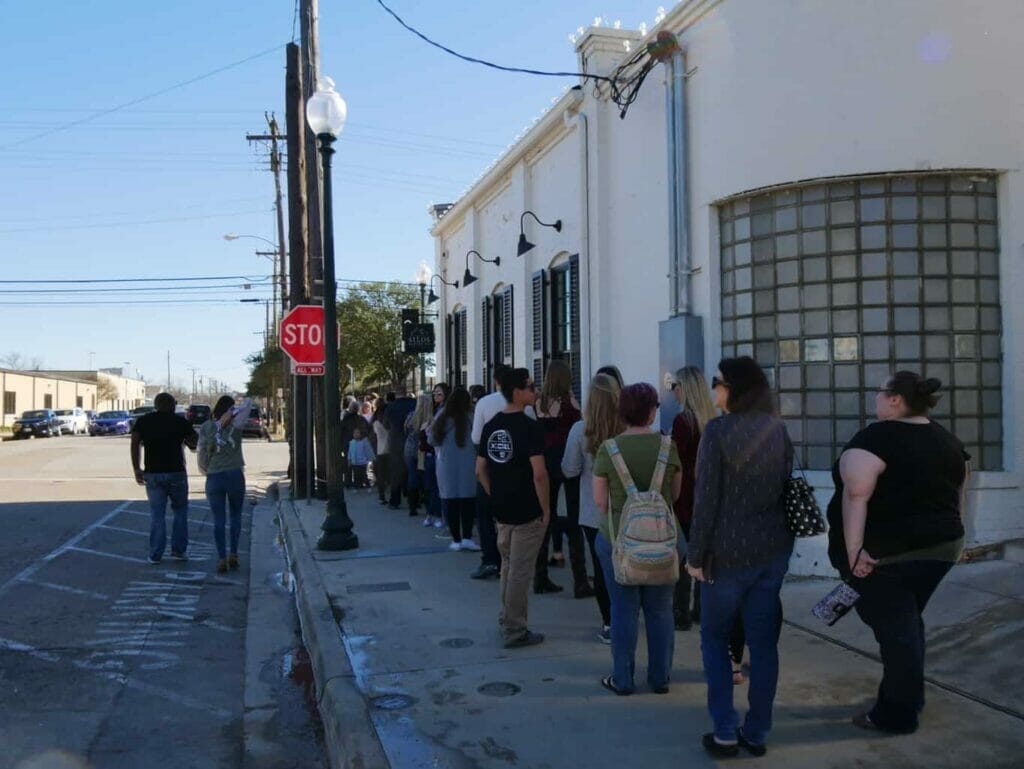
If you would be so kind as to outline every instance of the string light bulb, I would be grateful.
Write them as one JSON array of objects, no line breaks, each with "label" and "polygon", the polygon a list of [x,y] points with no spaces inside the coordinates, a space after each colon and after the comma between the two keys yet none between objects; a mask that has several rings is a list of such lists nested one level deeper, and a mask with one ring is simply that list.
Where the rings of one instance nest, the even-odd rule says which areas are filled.
[{"label": "string light bulb", "polygon": [[626,52],[629,53],[631,52],[631,45],[630,41],[626,40],[623,41],[623,46]]},{"label": "string light bulb", "polygon": [[639,25],[639,31],[642,36],[646,36],[648,29],[646,22],[641,22]]},{"label": "string light bulb", "polygon": [[575,45],[577,41],[577,37],[575,33],[571,33],[567,36],[571,44]]},{"label": "string light bulb", "polygon": [[595,17],[593,24],[594,27],[601,27],[601,26],[603,22],[603,17],[597,16],[599,17]]},{"label": "string light bulb", "polygon": [[655,22],[660,24],[664,20],[666,16],[666,12],[664,6],[658,6],[655,18]]},{"label": "string light bulb", "polygon": [[621,21],[619,20],[615,20],[613,24],[613,28],[616,30],[620,30],[622,25]]}]

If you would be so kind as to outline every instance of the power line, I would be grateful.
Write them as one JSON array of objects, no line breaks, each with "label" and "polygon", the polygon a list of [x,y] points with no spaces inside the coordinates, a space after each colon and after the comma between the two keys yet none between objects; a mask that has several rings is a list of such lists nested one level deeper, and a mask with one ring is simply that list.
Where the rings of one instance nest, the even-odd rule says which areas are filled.
[{"label": "power line", "polygon": [[136,286],[101,288],[47,288],[43,289],[35,288],[0,289],[0,295],[14,294],[20,295],[87,294],[91,293],[110,294],[130,294],[165,293],[169,291],[180,292],[217,291],[238,289],[247,293],[254,293],[261,289],[270,289],[270,282],[270,280],[243,284],[227,284],[198,286],[194,285],[174,286]]},{"label": "power line", "polygon": [[265,275],[254,276],[236,275],[227,276],[177,277],[126,278],[78,279],[25,279],[21,280],[9,279],[0,280],[0,284],[81,284],[114,283],[169,282],[178,282],[224,280],[235,280],[256,281],[262,279],[269,279],[273,276]]},{"label": "power line", "polygon": [[264,213],[271,209],[257,209],[251,210],[192,216],[186,217],[173,217],[145,220],[75,225],[66,225],[42,227],[0,229],[0,234],[31,232],[45,231],[43,232],[97,229],[116,227],[136,226],[212,219],[230,217],[260,213]]},{"label": "power line", "polygon": [[79,119],[4,145],[0,149],[18,146],[61,132],[65,131],[104,115],[111,114],[206,79],[282,49],[283,44],[279,44],[245,58],[143,96]]},{"label": "power line", "polygon": [[433,40],[407,23],[381,0],[375,1],[404,28],[428,44],[464,61],[478,64],[501,71],[555,77],[576,77],[615,84],[615,79],[604,76],[578,72],[556,71],[547,71],[501,65],[485,60],[463,54]]}]

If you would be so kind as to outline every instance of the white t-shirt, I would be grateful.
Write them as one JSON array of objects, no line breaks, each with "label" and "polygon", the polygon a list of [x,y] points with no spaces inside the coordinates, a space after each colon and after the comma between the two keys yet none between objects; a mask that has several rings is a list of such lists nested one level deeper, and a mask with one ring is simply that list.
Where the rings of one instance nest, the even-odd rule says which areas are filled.
[{"label": "white t-shirt", "polygon": [[[471,437],[474,444],[479,445],[483,430],[486,424],[508,405],[500,390],[482,397],[475,406]],[[536,419],[534,409],[528,406],[525,410],[526,415],[532,419]]]}]

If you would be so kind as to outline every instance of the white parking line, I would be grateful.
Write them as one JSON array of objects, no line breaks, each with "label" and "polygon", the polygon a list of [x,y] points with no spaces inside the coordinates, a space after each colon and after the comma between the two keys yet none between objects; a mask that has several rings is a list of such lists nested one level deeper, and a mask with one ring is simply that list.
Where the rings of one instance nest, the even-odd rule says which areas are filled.
[{"label": "white parking line", "polygon": [[31,656],[51,662],[56,662],[60,660],[60,657],[51,653],[43,651],[29,645],[9,639],[0,637],[0,649],[25,653]]},{"label": "white parking line", "polygon": [[67,548],[70,551],[89,554],[136,563],[144,564],[148,564],[148,560],[118,554],[110,553],[89,548],[76,547]]},{"label": "white parking line", "polygon": [[12,586],[28,579],[40,569],[47,564],[74,547],[97,528],[121,513],[133,502],[125,501],[77,534],[68,541],[36,561],[8,580],[0,586],[0,596]]},{"label": "white parking line", "polygon": [[99,592],[43,581],[31,579],[23,579],[21,583],[29,584],[78,595],[95,598],[101,600],[110,600],[110,596]]}]

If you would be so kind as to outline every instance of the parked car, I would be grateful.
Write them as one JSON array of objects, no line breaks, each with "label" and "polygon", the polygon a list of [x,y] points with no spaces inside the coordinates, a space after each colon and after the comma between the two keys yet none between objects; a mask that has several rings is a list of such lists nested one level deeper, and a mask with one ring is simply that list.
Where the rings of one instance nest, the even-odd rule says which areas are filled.
[{"label": "parked car", "polygon": [[90,435],[97,436],[95,435],[126,434],[130,429],[129,424],[130,416],[127,411],[119,410],[113,411],[105,411],[98,414],[96,420],[90,425],[89,430]]},{"label": "parked car", "polygon": [[61,409],[54,411],[61,424],[61,429],[62,433],[68,433],[74,435],[84,435],[88,433],[88,419],[84,410],[79,407],[68,409]]},{"label": "parked car", "polygon": [[252,407],[248,418],[243,428],[243,437],[255,437],[269,439],[269,435],[264,422],[260,409],[257,407]]},{"label": "parked car", "polygon": [[53,410],[49,409],[24,411],[20,418],[13,423],[13,439],[37,437],[61,436],[61,423]]},{"label": "parked car", "polygon": [[145,414],[155,411],[155,406],[150,405],[146,406],[142,406],[132,409],[129,414],[129,431],[137,418]]},{"label": "parked car", "polygon": [[186,412],[186,418],[192,425],[200,425],[211,418],[212,414],[212,410],[210,406],[206,404],[190,404]]}]

